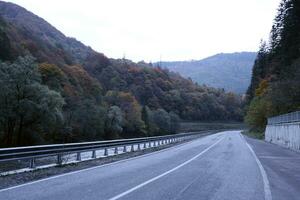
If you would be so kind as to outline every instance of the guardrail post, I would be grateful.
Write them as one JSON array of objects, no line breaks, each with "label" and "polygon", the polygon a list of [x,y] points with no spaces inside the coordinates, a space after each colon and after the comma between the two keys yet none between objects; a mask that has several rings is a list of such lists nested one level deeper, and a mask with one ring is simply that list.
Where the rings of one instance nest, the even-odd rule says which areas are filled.
[{"label": "guardrail post", "polygon": [[126,153],[127,152],[127,148],[126,144],[123,148],[123,152]]},{"label": "guardrail post", "polygon": [[62,165],[62,154],[58,154],[57,157],[57,163],[58,165]]},{"label": "guardrail post", "polygon": [[153,147],[152,146],[152,142],[150,140],[149,144],[149,148]]},{"label": "guardrail post", "polygon": [[138,145],[138,151],[140,151],[141,150],[140,143]]},{"label": "guardrail post", "polygon": [[134,152],[134,145],[132,143],[131,148],[131,152]]},{"label": "guardrail post", "polygon": [[96,157],[96,150],[93,150],[92,153],[92,158],[95,159]]},{"label": "guardrail post", "polygon": [[79,161],[81,161],[81,152],[77,152],[76,160]]},{"label": "guardrail post", "polygon": [[114,154],[117,155],[118,153],[118,147],[115,147]]},{"label": "guardrail post", "polygon": [[30,168],[35,168],[36,167],[35,162],[35,158],[32,158],[30,161]]},{"label": "guardrail post", "polygon": [[145,141],[144,144],[143,148],[145,148],[143,149],[147,148],[146,143]]},{"label": "guardrail post", "polygon": [[106,147],[104,150],[104,156],[108,156],[108,149]]},{"label": "guardrail post", "polygon": [[156,147],[156,141],[154,141],[153,147]]}]

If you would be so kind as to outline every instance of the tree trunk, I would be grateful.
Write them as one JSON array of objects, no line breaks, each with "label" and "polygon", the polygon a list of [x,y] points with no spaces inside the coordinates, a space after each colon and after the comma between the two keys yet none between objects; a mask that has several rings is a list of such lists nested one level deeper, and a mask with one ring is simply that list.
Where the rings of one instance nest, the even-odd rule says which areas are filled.
[{"label": "tree trunk", "polygon": [[24,117],[22,116],[20,119],[20,123],[18,129],[17,140],[17,144],[20,145],[21,145],[22,139],[23,125],[23,121]]},{"label": "tree trunk", "polygon": [[7,122],[6,135],[7,133],[7,146],[13,146],[13,134],[14,126],[11,120],[8,119]]}]

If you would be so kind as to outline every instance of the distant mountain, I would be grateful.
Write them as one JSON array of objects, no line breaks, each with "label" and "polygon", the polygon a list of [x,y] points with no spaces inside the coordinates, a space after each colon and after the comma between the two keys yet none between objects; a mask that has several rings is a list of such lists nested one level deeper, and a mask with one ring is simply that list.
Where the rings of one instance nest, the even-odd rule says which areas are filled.
[{"label": "distant mountain", "polygon": [[183,61],[165,62],[161,62],[161,67],[167,68],[172,71],[177,72],[185,77],[190,77],[194,81],[200,84],[204,84],[210,86],[219,88],[223,88],[227,91],[232,91],[241,94],[245,93],[250,83],[251,75],[251,71],[256,57],[256,53],[252,52],[242,52],[238,53],[221,53],[201,60]]}]

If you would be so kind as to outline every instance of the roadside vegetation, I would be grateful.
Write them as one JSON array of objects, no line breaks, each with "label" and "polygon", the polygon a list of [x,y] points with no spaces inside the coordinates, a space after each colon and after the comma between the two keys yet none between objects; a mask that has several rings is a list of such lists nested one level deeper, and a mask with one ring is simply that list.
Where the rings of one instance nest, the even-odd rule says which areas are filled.
[{"label": "roadside vegetation", "polygon": [[244,123],[240,122],[221,121],[219,123],[218,121],[214,122],[193,121],[184,121],[180,123],[179,133],[180,132],[191,132],[196,131],[215,130],[242,130],[247,129],[246,125]]},{"label": "roadside vegetation", "polygon": [[247,130],[243,130],[241,133],[251,138],[262,140],[264,139],[264,132],[254,132],[256,131],[245,129]]},{"label": "roadside vegetation", "polygon": [[278,12],[274,20],[273,26],[270,35],[270,41],[262,43],[253,68],[251,85],[250,86],[247,93],[247,112],[245,120],[250,127],[252,132],[263,132],[267,123],[267,118],[272,116],[286,113],[298,110],[300,109],[300,43],[300,25],[299,21],[300,17],[300,2],[297,0],[282,0],[278,9]]}]

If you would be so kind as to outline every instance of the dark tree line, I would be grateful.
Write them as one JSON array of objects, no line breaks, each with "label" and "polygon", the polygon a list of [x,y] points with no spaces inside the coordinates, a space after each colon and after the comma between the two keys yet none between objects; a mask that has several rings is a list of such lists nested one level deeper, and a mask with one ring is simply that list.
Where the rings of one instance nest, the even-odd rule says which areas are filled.
[{"label": "dark tree line", "polygon": [[261,46],[253,68],[252,81],[247,93],[248,95],[248,111],[245,119],[250,124],[252,128],[261,131],[263,131],[267,122],[267,117],[294,111],[300,108],[300,27],[300,2],[296,0],[282,0],[278,9],[278,12],[275,18],[268,43],[263,42]]},{"label": "dark tree line", "polygon": [[0,139],[2,146],[27,145],[31,144],[73,142],[82,141],[149,136],[175,133],[178,129],[180,120],[201,120],[205,121],[220,120],[242,120],[242,98],[232,93],[227,93],[222,89],[217,89],[195,84],[191,80],[182,78],[180,75],[144,62],[137,63],[124,59],[110,59],[73,38],[68,38],[44,20],[16,5],[0,1],[0,52],[1,90],[6,91],[0,94]]}]

